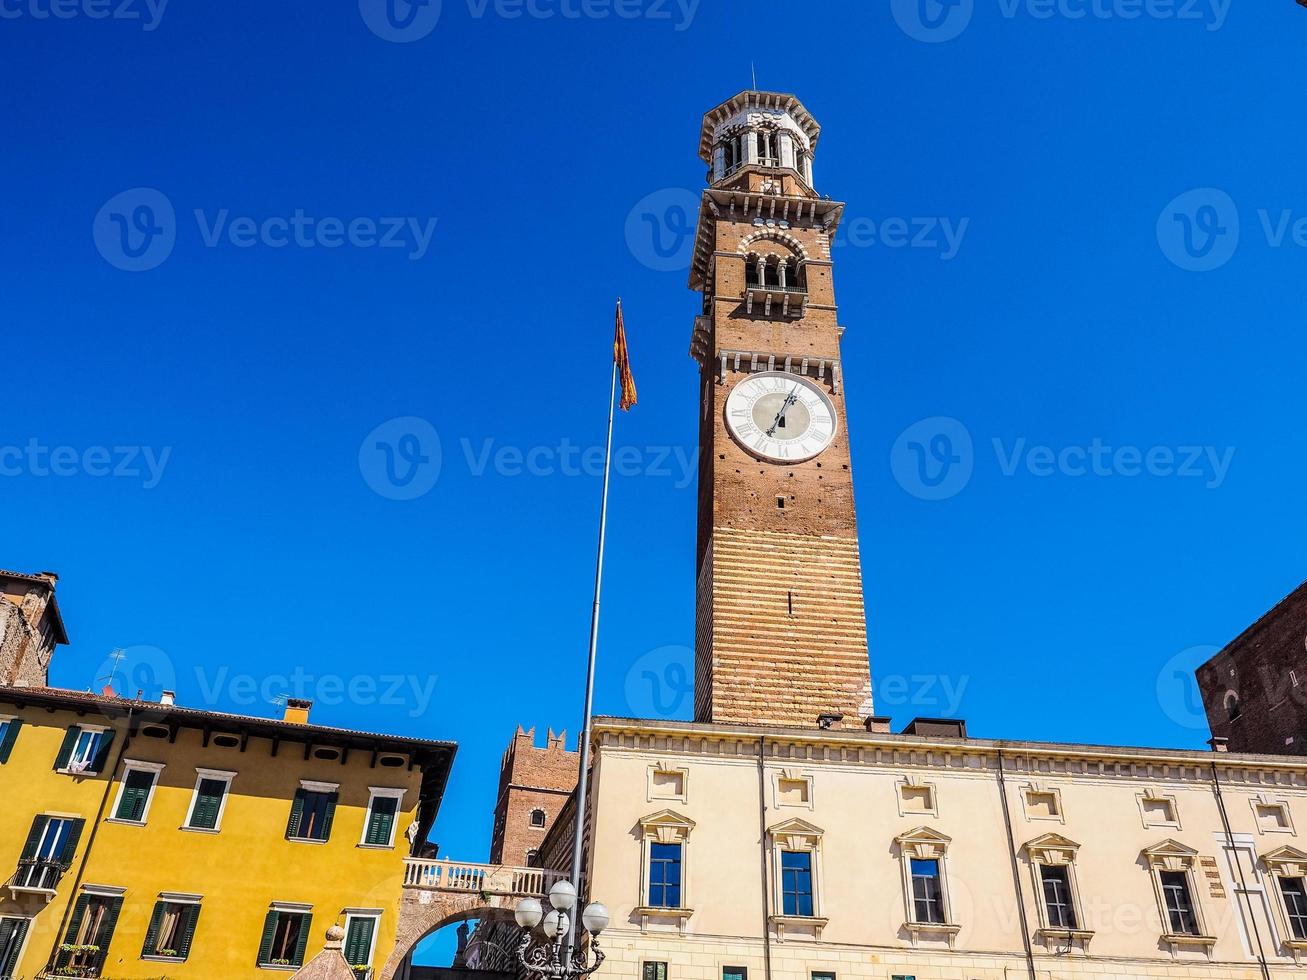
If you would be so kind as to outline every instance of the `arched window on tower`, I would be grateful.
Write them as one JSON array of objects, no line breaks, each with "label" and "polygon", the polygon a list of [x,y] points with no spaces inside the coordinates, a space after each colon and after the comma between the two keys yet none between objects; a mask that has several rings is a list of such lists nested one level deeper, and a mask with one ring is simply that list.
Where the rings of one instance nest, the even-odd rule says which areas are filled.
[{"label": "arched window on tower", "polygon": [[529,868],[536,868],[541,866],[539,850],[534,849],[526,851],[526,866]]},{"label": "arched window on tower", "polygon": [[764,285],[770,287],[778,287],[781,285],[780,276],[780,258],[773,256],[766,258],[766,264],[764,268]]},{"label": "arched window on tower", "polygon": [[538,808],[531,811],[529,817],[531,827],[536,828],[543,828],[546,823],[546,815],[544,810]]},{"label": "arched window on tower", "polygon": [[747,287],[756,287],[761,285],[762,265],[763,260],[760,256],[750,255],[745,258],[746,284]]},{"label": "arched window on tower", "polygon": [[800,290],[806,290],[806,273],[805,268],[798,258],[792,257],[785,262],[785,285],[793,289]]},{"label": "arched window on tower", "polygon": [[778,133],[774,131],[760,131],[758,135],[760,163],[765,166],[779,166],[779,150]]},{"label": "arched window on tower", "polygon": [[1240,717],[1242,712],[1240,700],[1238,694],[1233,691],[1229,691],[1225,697],[1224,703],[1228,721],[1232,722],[1236,720]]}]

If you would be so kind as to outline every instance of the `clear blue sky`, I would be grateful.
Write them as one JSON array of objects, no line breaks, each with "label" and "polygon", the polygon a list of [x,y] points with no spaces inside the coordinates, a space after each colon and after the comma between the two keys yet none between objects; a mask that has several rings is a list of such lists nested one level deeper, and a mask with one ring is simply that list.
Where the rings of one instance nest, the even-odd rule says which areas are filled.
[{"label": "clear blue sky", "polygon": [[452,857],[485,858],[499,755],[517,723],[577,729],[600,484],[570,453],[602,441],[613,298],[624,296],[642,404],[617,429],[629,471],[615,480],[597,708],[607,713],[690,715],[681,674],[692,639],[694,488],[678,461],[694,454],[697,370],[686,354],[697,297],[685,288],[681,202],[703,186],[697,143],[701,113],[749,84],[798,93],[826,128],[815,165],[819,190],[850,205],[836,256],[873,667],[884,714],[966,716],[973,735],[1198,747],[1207,735],[1176,679],[1303,580],[1306,244],[1301,69],[1307,12],[1292,1],[977,0],[951,8],[911,3],[535,0],[532,14],[506,0],[444,0],[442,8],[318,3],[132,4],[103,20],[97,0],[69,0],[53,18],[48,0],[2,0],[3,239],[4,401],[2,566],[56,570],[73,644],[58,656],[56,684],[92,686],[113,647],[129,648],[122,688],[176,686],[183,704],[274,714],[266,699],[298,685],[324,723],[458,740],[462,745],[435,836]]}]

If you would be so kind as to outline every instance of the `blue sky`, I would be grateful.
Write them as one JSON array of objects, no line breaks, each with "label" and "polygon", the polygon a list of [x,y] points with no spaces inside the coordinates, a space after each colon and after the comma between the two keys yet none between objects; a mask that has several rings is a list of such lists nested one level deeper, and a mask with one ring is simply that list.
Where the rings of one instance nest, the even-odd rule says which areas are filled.
[{"label": "blue sky", "polygon": [[306,694],[320,722],[458,740],[462,745],[435,837],[457,859],[485,858],[499,755],[517,723],[577,729],[586,646],[613,298],[623,295],[642,404],[619,422],[597,709],[689,717],[688,660],[692,634],[696,369],[686,354],[697,298],[685,288],[685,218],[706,170],[696,156],[700,114],[749,84],[797,93],[826,128],[815,162],[819,191],[849,203],[835,255],[877,707],[901,725],[916,715],[959,714],[979,736],[1199,747],[1207,736],[1183,676],[1303,579],[1303,330],[1307,230],[1300,70],[1307,12],[1290,0],[1005,0],[915,1],[448,0],[430,7],[300,3],[0,0],[0,49],[10,82],[0,97],[5,422],[0,448],[4,567],[56,570],[73,645],[59,653],[54,682],[84,688],[104,677],[110,650],[126,648],[120,688],[176,686],[182,703],[272,715],[278,693]]}]

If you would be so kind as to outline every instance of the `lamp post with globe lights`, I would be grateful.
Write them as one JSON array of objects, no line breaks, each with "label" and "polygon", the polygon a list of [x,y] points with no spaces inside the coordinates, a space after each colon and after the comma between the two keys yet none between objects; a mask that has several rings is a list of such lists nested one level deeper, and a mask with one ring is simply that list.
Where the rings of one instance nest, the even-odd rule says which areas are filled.
[{"label": "lamp post with globe lights", "polygon": [[[543,980],[581,980],[596,971],[606,957],[598,947],[597,937],[609,923],[608,909],[601,902],[590,902],[581,912],[581,923],[591,937],[588,951],[571,947],[568,940],[571,923],[570,916],[577,903],[577,892],[571,882],[564,879],[556,882],[549,892],[550,911],[546,913],[540,899],[526,898],[519,901],[515,910],[515,921],[523,930],[523,936],[517,952],[518,960],[529,976]],[[543,936],[543,941],[533,944],[537,928]]]}]

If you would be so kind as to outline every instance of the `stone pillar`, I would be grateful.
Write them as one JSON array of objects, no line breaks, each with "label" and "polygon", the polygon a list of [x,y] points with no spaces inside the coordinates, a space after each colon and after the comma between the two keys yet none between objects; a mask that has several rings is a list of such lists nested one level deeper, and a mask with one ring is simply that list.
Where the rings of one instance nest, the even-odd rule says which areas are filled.
[{"label": "stone pillar", "polygon": [[724,178],[726,170],[725,155],[726,153],[724,145],[719,145],[714,149],[713,160],[713,165],[714,181],[718,181]]},{"label": "stone pillar", "polygon": [[793,136],[788,130],[782,130],[779,135],[780,166],[786,168],[797,169],[795,148]]},{"label": "stone pillar", "polygon": [[811,153],[805,154],[804,165],[804,178],[809,187],[815,187],[813,175],[813,158]]},{"label": "stone pillar", "polygon": [[760,158],[759,145],[759,135],[757,131],[751,130],[745,134],[744,140],[745,158],[744,162],[747,164],[757,164]]}]

